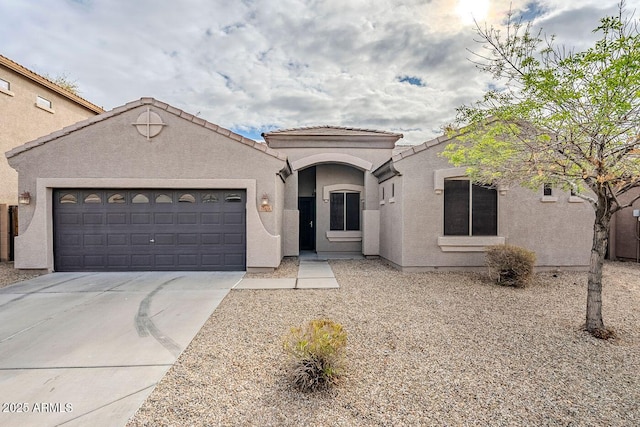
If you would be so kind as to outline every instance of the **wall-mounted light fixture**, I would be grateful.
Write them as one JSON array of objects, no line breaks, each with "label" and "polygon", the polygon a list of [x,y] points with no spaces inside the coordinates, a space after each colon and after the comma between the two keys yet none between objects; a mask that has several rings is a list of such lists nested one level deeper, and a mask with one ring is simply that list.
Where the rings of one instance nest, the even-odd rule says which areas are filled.
[{"label": "wall-mounted light fixture", "polygon": [[18,200],[19,204],[25,205],[29,205],[31,201],[31,197],[30,192],[27,191],[20,194]]},{"label": "wall-mounted light fixture", "polygon": [[261,199],[260,210],[260,211],[265,212],[271,212],[272,210],[270,203],[269,196],[268,194],[264,193]]}]

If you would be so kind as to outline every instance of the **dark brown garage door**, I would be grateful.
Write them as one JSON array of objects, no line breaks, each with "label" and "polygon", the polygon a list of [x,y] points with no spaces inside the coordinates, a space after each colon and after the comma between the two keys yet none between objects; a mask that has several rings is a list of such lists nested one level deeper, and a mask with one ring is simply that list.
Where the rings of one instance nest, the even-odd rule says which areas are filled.
[{"label": "dark brown garage door", "polygon": [[246,270],[246,235],[245,210],[246,194],[244,190],[117,190],[58,189],[53,191],[54,205],[54,267],[56,271],[205,270]]}]

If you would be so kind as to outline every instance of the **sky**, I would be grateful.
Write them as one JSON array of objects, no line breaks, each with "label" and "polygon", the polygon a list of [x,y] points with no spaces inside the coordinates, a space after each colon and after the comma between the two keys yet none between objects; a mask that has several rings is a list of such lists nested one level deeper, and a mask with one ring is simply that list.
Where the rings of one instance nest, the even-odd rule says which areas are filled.
[{"label": "sky", "polygon": [[[262,132],[308,126],[338,126],[382,130],[405,134],[402,144],[419,144],[442,134],[442,127],[455,119],[457,107],[479,99],[497,83],[474,67],[472,51],[481,50],[473,24],[502,26],[511,5],[512,11],[568,47],[584,50],[595,40],[593,32],[602,16],[617,15],[617,0],[201,0],[0,0],[0,54],[42,75],[64,76],[78,85],[80,96],[108,110],[147,95],[260,142]],[[640,8],[640,0],[628,0],[625,7],[630,11]]]}]

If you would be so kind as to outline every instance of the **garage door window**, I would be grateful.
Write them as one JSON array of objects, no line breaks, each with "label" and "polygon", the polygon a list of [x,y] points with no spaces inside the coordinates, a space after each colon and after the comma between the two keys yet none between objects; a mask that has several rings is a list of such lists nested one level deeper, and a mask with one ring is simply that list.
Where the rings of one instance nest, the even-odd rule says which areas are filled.
[{"label": "garage door window", "polygon": [[117,193],[112,195],[108,198],[108,203],[113,204],[124,204],[125,202],[125,197],[121,194]]},{"label": "garage door window", "polygon": [[71,194],[64,194],[59,199],[61,204],[76,204],[77,202],[77,198],[75,195]]},{"label": "garage door window", "polygon": [[149,199],[146,195],[139,193],[140,194],[136,194],[132,199],[132,203],[136,204],[143,203],[149,203]]},{"label": "garage door window", "polygon": [[186,193],[188,194],[183,194],[180,196],[178,201],[181,203],[196,203],[196,201],[195,197],[191,194],[190,194]]},{"label": "garage door window", "polygon": [[169,195],[165,194],[160,194],[156,196],[155,202],[158,203],[173,203],[173,201],[171,197]]},{"label": "garage door window", "polygon": [[240,194],[234,193],[230,193],[225,196],[225,201],[234,203],[237,202],[241,202],[242,200],[242,198]]},{"label": "garage door window", "polygon": [[102,202],[100,196],[94,193],[87,195],[84,199],[84,203],[87,204],[98,204]]},{"label": "garage door window", "polygon": [[218,198],[215,194],[211,193],[204,193],[202,197],[202,203],[214,203],[218,202]]}]

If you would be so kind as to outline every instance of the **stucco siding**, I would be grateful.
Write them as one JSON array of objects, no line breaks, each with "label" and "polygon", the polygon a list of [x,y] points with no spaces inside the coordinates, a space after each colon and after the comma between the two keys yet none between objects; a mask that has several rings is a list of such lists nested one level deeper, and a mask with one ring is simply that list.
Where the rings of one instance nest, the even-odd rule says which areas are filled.
[{"label": "stucco siding", "polygon": [[[380,184],[378,194],[378,200],[380,215],[380,255],[384,258],[399,266],[403,265],[403,260],[402,239],[405,220],[403,216],[403,205],[404,201],[403,180],[403,176],[397,176]],[[382,196],[382,188],[386,189],[384,199]],[[392,198],[391,191],[393,185],[394,190],[394,194]]]},{"label": "stucco siding", "polygon": [[[143,105],[126,111],[17,154],[10,158],[10,164],[19,171],[21,188],[32,193],[32,203],[20,207],[20,260],[16,258],[16,264],[28,268],[51,268],[51,200],[51,188],[73,187],[128,188],[234,188],[247,190],[247,267],[274,267],[279,264],[282,251],[281,233],[284,204],[283,196],[284,185],[277,173],[286,165],[284,160],[264,153],[254,148],[168,112],[152,108],[162,119],[165,124],[160,134],[148,140],[133,125],[140,114],[147,112],[147,106]],[[33,256],[38,239],[49,242],[45,262],[42,256]],[[272,208],[271,212],[260,211],[261,197],[268,194]]]},{"label": "stucco siding", "polygon": [[[346,184],[360,186],[364,186],[363,172],[357,169],[348,166],[328,164],[316,166],[316,218],[317,222],[316,233],[316,248],[317,252],[359,252],[363,249],[361,241],[357,242],[331,242],[327,237],[327,232],[330,228],[330,202],[323,200],[323,189],[327,186],[342,184]],[[361,219],[361,229],[362,227],[362,217]],[[364,197],[363,193],[360,198]]]},{"label": "stucco siding", "polygon": [[399,264],[407,269],[418,268],[463,268],[484,266],[485,260],[481,244],[508,243],[525,247],[536,252],[539,266],[570,267],[588,266],[593,212],[588,203],[569,203],[569,194],[560,194],[555,203],[542,203],[542,188],[539,193],[517,187],[498,190],[498,234],[495,238],[475,237],[459,238],[460,246],[444,246],[442,241],[455,239],[443,239],[444,231],[444,194],[436,189],[434,179],[435,171],[454,168],[439,155],[444,146],[436,146],[396,161],[393,166],[402,174],[402,216],[403,220],[402,241],[402,260]]},{"label": "stucco siding", "polygon": [[[0,78],[9,82],[11,95],[0,91],[0,110],[2,117],[0,121],[0,183],[0,203],[17,204],[19,190],[17,173],[8,164],[4,153],[24,143],[79,121],[95,115],[95,113],[73,102],[59,94],[34,82],[10,69],[0,66]],[[52,102],[51,112],[36,106],[36,99],[38,95]]]}]

